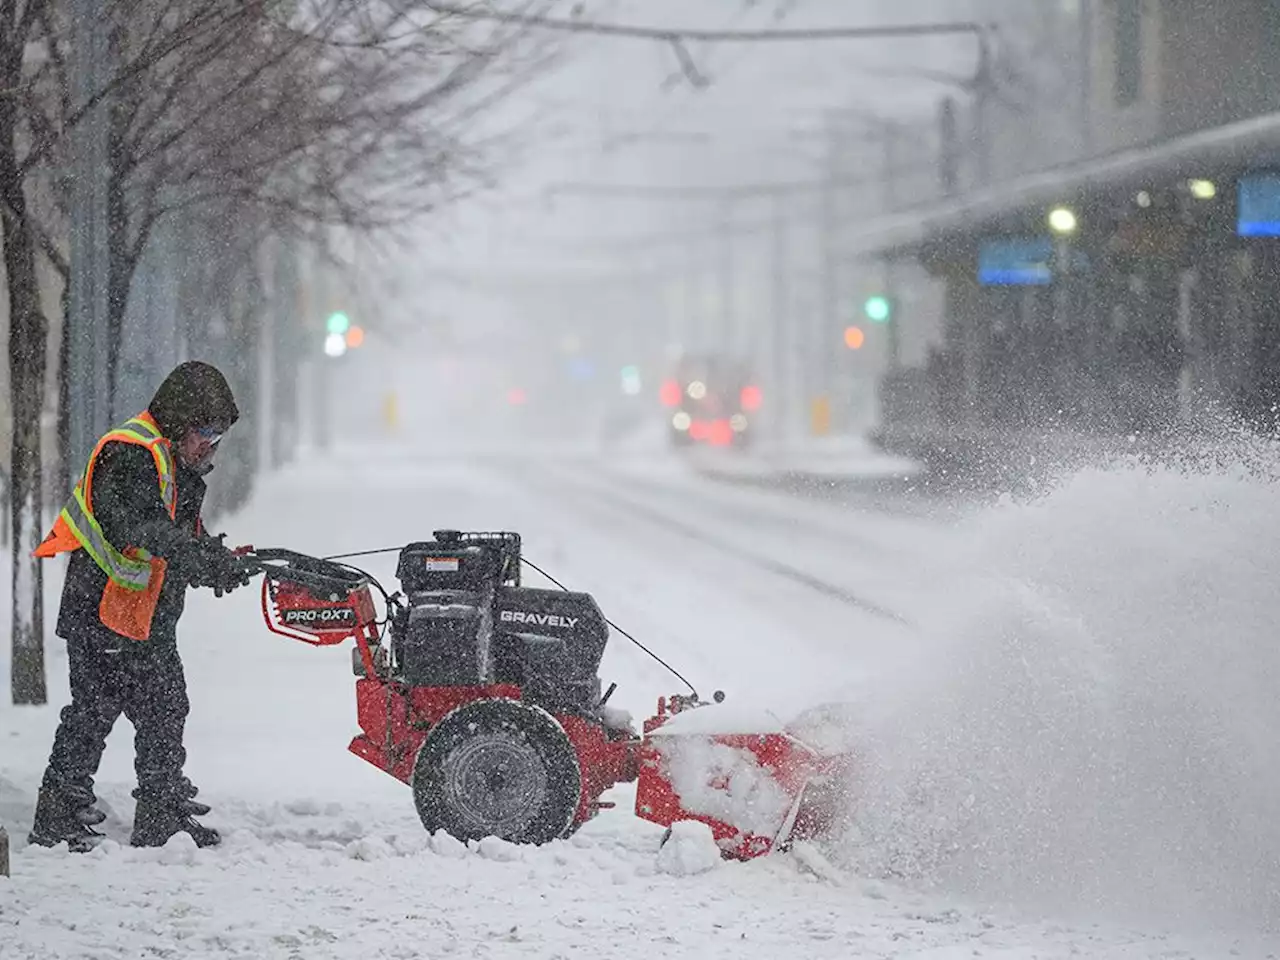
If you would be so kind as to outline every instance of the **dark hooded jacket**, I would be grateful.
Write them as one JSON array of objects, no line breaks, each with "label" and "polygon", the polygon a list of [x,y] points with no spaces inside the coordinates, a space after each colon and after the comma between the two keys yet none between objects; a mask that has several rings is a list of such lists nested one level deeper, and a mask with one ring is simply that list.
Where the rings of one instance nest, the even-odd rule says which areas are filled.
[{"label": "dark hooded jacket", "polygon": [[[117,547],[140,546],[167,560],[201,531],[200,514],[206,490],[204,478],[175,459],[176,517],[171,522],[161,497],[152,455],[140,446],[112,442],[104,446],[94,470],[91,508],[108,541]],[[158,389],[148,407],[163,435],[176,446],[188,429],[213,425],[223,432],[240,418],[229,384],[215,367],[193,360],[176,367]],[[105,645],[137,643],[114,633],[101,623],[97,609],[108,578],[87,553],[78,549],[70,557],[57,624],[57,634],[66,639],[88,639]],[[156,608],[149,643],[171,643],[176,641],[176,625],[184,609],[188,572],[171,561]]]}]

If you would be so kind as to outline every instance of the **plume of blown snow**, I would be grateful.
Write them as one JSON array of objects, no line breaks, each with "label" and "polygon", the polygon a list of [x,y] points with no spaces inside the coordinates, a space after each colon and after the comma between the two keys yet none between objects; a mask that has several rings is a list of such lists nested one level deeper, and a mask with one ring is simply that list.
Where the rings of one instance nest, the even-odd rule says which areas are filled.
[{"label": "plume of blown snow", "polygon": [[1280,927],[1280,475],[1271,444],[1239,442],[1157,463],[1130,462],[1077,472],[1031,503],[1004,502],[963,525],[947,566],[955,574],[915,611],[923,630],[922,655],[912,666],[876,686],[875,723],[860,732],[864,751],[859,795],[849,812],[838,854],[845,864],[866,873],[998,903],[1111,915],[1127,920],[1273,930]]}]

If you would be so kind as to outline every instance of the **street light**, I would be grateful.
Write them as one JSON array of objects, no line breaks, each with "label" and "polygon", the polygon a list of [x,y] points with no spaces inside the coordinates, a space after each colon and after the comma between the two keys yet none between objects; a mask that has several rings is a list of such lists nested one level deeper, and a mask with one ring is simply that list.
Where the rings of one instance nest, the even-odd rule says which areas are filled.
[{"label": "street light", "polygon": [[1048,224],[1055,233],[1062,235],[1074,233],[1078,226],[1078,220],[1076,214],[1070,209],[1064,206],[1060,206],[1053,209],[1048,215]]},{"label": "street light", "polygon": [[1192,196],[1197,200],[1206,201],[1214,199],[1217,192],[1215,183],[1213,181],[1204,179],[1192,179],[1188,181],[1188,188]]}]

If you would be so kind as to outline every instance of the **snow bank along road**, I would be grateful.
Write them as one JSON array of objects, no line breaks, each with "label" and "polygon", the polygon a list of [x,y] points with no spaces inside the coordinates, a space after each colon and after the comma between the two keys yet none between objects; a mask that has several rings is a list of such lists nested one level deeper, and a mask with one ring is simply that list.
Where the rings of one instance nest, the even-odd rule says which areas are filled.
[{"label": "snow bank along road", "polygon": [[[986,520],[991,539],[975,554],[971,530],[708,484],[667,465],[520,462],[442,463],[406,452],[361,450],[331,455],[268,480],[251,509],[225,523],[230,540],[322,553],[397,545],[441,527],[520,530],[528,556],[570,586],[594,593],[606,614],[672,661],[705,694],[722,687],[735,707],[784,716],[832,700],[864,709],[853,717],[876,747],[904,726],[892,703],[929,689],[887,682],[925,662],[968,663],[967,683],[993,679],[991,702],[951,685],[943,713],[972,774],[966,780],[928,749],[939,742],[928,724],[912,726],[902,776],[878,783],[881,815],[822,858],[784,855],[748,864],[717,864],[659,854],[660,830],[628,816],[629,794],[570,841],[528,850],[491,842],[468,848],[421,830],[408,790],[344,751],[354,726],[352,680],[345,652],[297,646],[264,631],[252,589],[219,600],[193,595],[181,638],[192,695],[188,768],[228,839],[219,851],[196,851],[178,840],[162,851],[135,851],[111,842],[87,858],[18,846],[12,880],[0,880],[0,957],[539,957],[797,957],[1036,957],[1266,956],[1280,949],[1265,930],[1267,864],[1244,864],[1249,889],[1224,889],[1225,875],[1203,868],[1207,903],[1220,923],[1201,924],[1203,910],[1117,917],[1094,910],[1130,880],[1111,861],[1076,863],[1099,854],[1064,825],[1048,832],[1037,816],[1009,807],[1011,792],[1033,795],[1045,817],[1060,817],[1061,793],[1045,775],[1055,756],[991,768],[1005,792],[983,792],[978,737],[998,752],[1028,738],[1051,750],[1027,728],[957,724],[955,711],[984,716],[1004,704],[1015,721],[1078,722],[1052,695],[1077,703],[1082,688],[1057,643],[1088,631],[1071,610],[1033,605],[985,565],[1011,553],[1030,584],[1044,558],[1020,553],[1009,524]],[[54,708],[0,711],[0,819],[21,842],[65,687],[65,660],[51,650]],[[1046,710],[1019,702],[1004,658],[978,644],[961,659],[938,636],[942,608],[955,615],[954,593],[938,590],[966,573],[961,636],[970,636],[983,600],[1002,603],[994,635],[1022,640],[1016,658]],[[620,685],[614,701],[641,718],[679,684],[617,635],[601,670]],[[129,726],[120,722],[98,780],[112,813],[105,830],[125,842],[132,813]],[[1213,813],[1250,828],[1261,860],[1272,850],[1266,825],[1219,793]],[[973,796],[1008,813],[1016,832],[953,815]],[[984,849],[1035,898],[989,882],[974,851]],[[1159,854],[1134,845],[1123,852],[1146,877]],[[1214,768],[1224,793],[1251,767],[1239,756],[1235,769]],[[395,556],[369,558],[367,569],[390,584]],[[1032,514],[1035,538],[1054,538],[1058,521]],[[925,774],[938,793],[902,802]],[[1045,878],[1039,887],[1017,869],[1021,858]],[[1173,859],[1192,873],[1190,840]],[[1125,677],[1113,670],[1109,688],[1114,698]],[[1004,586],[974,597],[993,576]],[[1111,669],[1103,656],[1084,671]],[[1154,895],[1185,889],[1171,880]]]}]

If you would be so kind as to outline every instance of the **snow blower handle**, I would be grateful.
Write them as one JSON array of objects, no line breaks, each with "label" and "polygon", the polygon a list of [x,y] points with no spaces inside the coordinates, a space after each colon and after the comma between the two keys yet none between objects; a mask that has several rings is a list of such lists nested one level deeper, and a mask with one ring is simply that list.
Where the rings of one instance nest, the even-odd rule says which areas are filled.
[{"label": "snow blower handle", "polygon": [[342,564],[282,548],[266,548],[240,547],[234,552],[257,572],[262,572],[269,579],[279,582],[292,583],[319,594],[347,595],[369,584],[368,576]]},{"label": "snow blower handle", "polygon": [[252,564],[263,573],[262,610],[264,621],[271,632],[315,646],[333,646],[355,637],[367,672],[373,669],[372,645],[378,641],[380,624],[370,590],[371,583],[376,583],[370,575],[344,564],[280,548],[254,549],[244,554],[243,560]]}]

